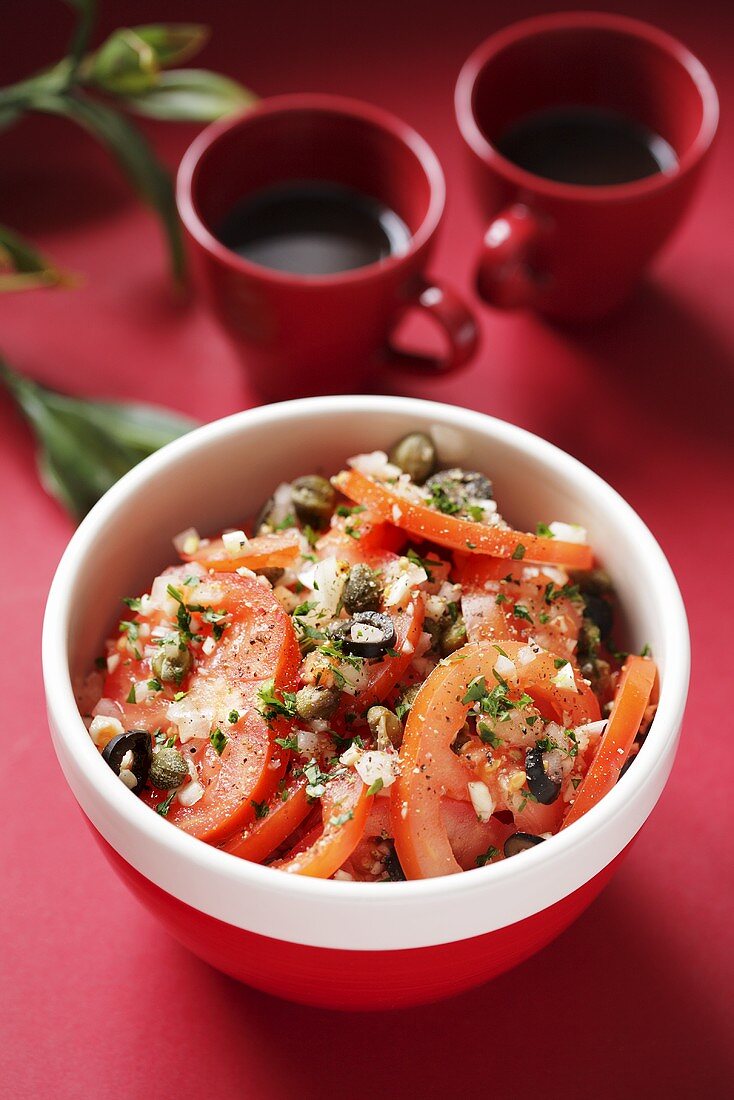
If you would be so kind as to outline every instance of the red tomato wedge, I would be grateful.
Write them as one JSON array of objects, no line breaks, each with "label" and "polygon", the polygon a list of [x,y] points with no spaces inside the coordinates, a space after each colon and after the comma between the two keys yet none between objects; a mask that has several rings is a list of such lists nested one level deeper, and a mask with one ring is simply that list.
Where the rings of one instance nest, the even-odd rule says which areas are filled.
[{"label": "red tomato wedge", "polygon": [[293,562],[301,552],[301,542],[297,531],[289,529],[284,531],[260,536],[247,540],[240,552],[233,556],[225,547],[221,538],[213,539],[191,555],[181,554],[182,559],[187,562],[197,562],[206,568],[219,572],[233,572],[242,567],[253,570],[284,567]]},{"label": "red tomato wedge", "polygon": [[[409,715],[400,752],[400,775],[391,789],[391,818],[397,854],[407,878],[422,878],[457,873],[462,869],[453,852],[441,811],[442,797],[467,800],[467,782],[478,777],[468,763],[453,753],[450,746],[465,721],[470,706],[463,701],[468,684],[479,675],[492,682],[492,670],[499,655],[496,645],[471,642],[436,667],[420,689]],[[520,643],[502,640],[501,647],[510,659],[515,661],[518,674],[517,693],[528,692],[543,715],[571,726],[594,720],[599,716],[598,702],[579,676],[575,676],[577,692],[561,689],[552,682],[557,672],[552,654],[542,650],[529,664],[521,665],[516,659],[521,647]]]},{"label": "red tomato wedge", "polygon": [[562,828],[567,827],[586,813],[616,784],[621,770],[628,757],[652,694],[656,676],[656,665],[648,658],[629,656],[623,667],[609,720],[593,761],[577,792]]},{"label": "red tomato wedge", "polygon": [[334,482],[347,497],[366,506],[375,517],[394,524],[417,537],[464,552],[489,555],[502,558],[521,558],[528,561],[564,564],[579,569],[589,569],[593,563],[593,552],[590,546],[485,525],[438,512],[426,506],[410,501],[353,469],[338,474]]},{"label": "red tomato wedge", "polygon": [[277,790],[265,806],[265,811],[243,830],[237,832],[221,845],[222,850],[253,862],[262,862],[283,843],[305,819],[311,808],[305,793],[307,782],[306,777],[302,775],[288,781],[282,792]]},{"label": "red tomato wedge", "polygon": [[[224,572],[204,579],[190,594],[190,603],[203,601],[227,613],[226,628],[210,656],[198,651],[192,671],[184,684],[185,698],[177,703],[169,703],[168,718],[181,726],[185,714],[204,715],[212,729],[219,728],[227,738],[220,756],[209,738],[190,740],[181,747],[195,768],[204,793],[195,804],[189,807],[174,799],[167,814],[168,820],[191,834],[211,843],[220,842],[254,818],[254,804],[268,800],[285,769],[288,755],[275,744],[274,737],[283,732],[275,722],[271,728],[258,710],[258,690],[272,678],[278,691],[294,689],[300,655],[291,620],[269,590],[252,578]],[[142,797],[153,806],[160,802],[161,795],[148,791]],[[235,710],[239,717],[234,724],[229,720]]]},{"label": "red tomato wedge", "polygon": [[[531,637],[542,647],[568,660],[574,659],[582,618],[581,604],[563,593],[563,587],[558,585],[538,567],[526,567],[523,563],[494,558],[474,556],[467,559],[458,574],[463,591],[461,605],[469,641],[495,641],[501,638],[526,641]],[[538,576],[526,576],[535,571]]]},{"label": "red tomato wedge", "polygon": [[335,557],[353,564],[369,560],[375,554],[379,559],[380,551],[390,556],[401,547],[405,540],[403,532],[390,523],[382,522],[366,511],[343,517],[336,514],[332,517],[330,529],[318,539],[315,548],[318,558]]},{"label": "red tomato wedge", "polygon": [[318,836],[309,833],[306,839],[311,842],[306,846],[298,845],[298,850],[271,865],[289,873],[321,878],[330,878],[352,854],[362,838],[374,796],[367,794],[367,788],[355,771],[350,770],[329,781],[321,800],[322,806],[323,827]]}]

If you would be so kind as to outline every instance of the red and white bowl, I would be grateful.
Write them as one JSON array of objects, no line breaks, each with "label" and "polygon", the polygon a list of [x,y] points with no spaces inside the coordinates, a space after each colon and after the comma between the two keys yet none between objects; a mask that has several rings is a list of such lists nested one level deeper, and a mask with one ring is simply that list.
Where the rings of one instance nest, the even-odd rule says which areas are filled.
[{"label": "red and white bowl", "polygon": [[[43,665],[51,734],[65,777],[110,862],[168,931],[211,965],[260,989],[303,1003],[335,1007],[392,1007],[432,1001],[482,983],[531,955],[566,928],[598,894],[659,798],[674,760],[689,680],[689,641],[685,612],[676,582],[659,545],[631,507],[594,473],[552,445],[512,425],[460,408],[406,398],[343,396],[296,401],[247,411],[198,429],[145,461],[112,488],[78,528],[60,563],[48,598],[43,637]],[[620,784],[581,820],[539,847],[488,868],[438,879],[390,884],[370,884],[300,878],[237,859],[183,833],[138,801],[112,773],[93,746],[75,704],[71,679],[90,667],[125,595],[145,590],[155,572],[172,560],[171,536],[191,525],[205,532],[238,522],[253,512],[276,483],[315,470],[335,471],[351,453],[384,448],[406,431],[438,427],[445,459],[490,473],[505,515],[519,529],[533,529],[537,519],[556,518],[585,525],[598,555],[615,580],[626,615],[627,642],[634,650],[649,642],[661,672],[659,709],[643,748]]]}]

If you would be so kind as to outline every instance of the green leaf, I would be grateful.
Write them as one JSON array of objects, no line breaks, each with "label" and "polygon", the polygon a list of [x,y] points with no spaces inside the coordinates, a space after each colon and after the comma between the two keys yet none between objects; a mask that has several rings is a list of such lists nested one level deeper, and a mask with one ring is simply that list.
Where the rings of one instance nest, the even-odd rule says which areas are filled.
[{"label": "green leaf", "polygon": [[81,518],[112,485],[142,459],[195,426],[192,420],[167,411],[140,404],[84,400],[61,394],[20,375],[0,360],[0,378],[33,428],[39,447],[37,459],[40,477],[46,489],[75,517]]},{"label": "green leaf", "polygon": [[125,98],[125,105],[138,114],[171,121],[212,121],[231,113],[251,106],[256,100],[255,95],[231,79],[206,70],[186,69],[161,72],[154,87],[145,92]]},{"label": "green leaf", "polygon": [[168,173],[158,160],[142,134],[117,111],[103,104],[75,95],[39,95],[30,100],[32,108],[40,112],[56,114],[74,120],[99,140],[113,156],[138,193],[158,214],[167,237],[174,276],[178,279],[183,277],[184,257],[180,225],[176,209],[172,182]]},{"label": "green leaf", "polygon": [[80,67],[80,76],[84,82],[116,95],[124,95],[140,93],[155,85],[160,70],[155,50],[131,28],[122,28],[115,31]]},{"label": "green leaf", "polygon": [[45,286],[54,286],[73,285],[76,281],[74,277],[58,269],[52,262],[22,238],[4,226],[0,226],[0,292],[29,289]]},{"label": "green leaf", "polygon": [[198,53],[208,40],[211,33],[206,25],[198,24],[172,23],[174,24],[156,24],[136,26],[130,29],[153,49],[160,69],[185,62]]}]

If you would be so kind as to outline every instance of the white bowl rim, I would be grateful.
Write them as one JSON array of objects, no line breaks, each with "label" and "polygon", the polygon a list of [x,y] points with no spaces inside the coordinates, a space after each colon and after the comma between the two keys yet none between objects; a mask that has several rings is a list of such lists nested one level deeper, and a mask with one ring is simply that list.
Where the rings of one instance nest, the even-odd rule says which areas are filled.
[{"label": "white bowl rim", "polygon": [[[356,950],[385,950],[452,942],[508,925],[547,907],[537,902],[532,879],[542,873],[547,880],[574,851],[588,850],[594,839],[623,819],[637,800],[642,808],[634,821],[626,822],[612,851],[607,843],[596,874],[633,838],[655,803],[665,782],[657,774],[670,765],[684,711],[689,678],[690,652],[687,620],[679,588],[664,554],[646,525],[623,498],[588,467],[547,441],[508,422],[458,406],[405,397],[372,395],[345,395],[301,399],[246,410],[206,424],[161,449],[124,476],[87,515],[73,535],[63,555],[50,588],[43,625],[42,658],[45,691],[53,733],[74,762],[82,781],[97,790],[121,827],[136,834],[164,857],[204,869],[221,884],[223,895],[250,887],[293,909],[316,904],[321,927],[310,926],[310,921],[289,921],[285,934],[279,924],[273,935],[292,942]],[[427,417],[459,428],[466,427],[522,449],[575,482],[584,495],[597,494],[618,522],[633,530],[640,555],[649,562],[653,596],[661,610],[665,634],[671,641],[656,717],[640,756],[624,779],[577,823],[517,859],[499,862],[487,874],[475,872],[424,880],[386,884],[328,881],[286,874],[230,856],[180,831],[133,797],[106,766],[92,744],[75,703],[68,661],[68,640],[71,596],[80,566],[108,519],[132,500],[141,486],[184,453],[206,450],[211,443],[237,435],[256,424],[285,423],[305,416],[382,414],[386,412]],[[482,917],[458,920],[455,927],[443,930],[434,923],[390,930],[391,918],[409,914],[414,921],[438,902],[464,912],[481,899]],[[229,924],[268,935],[267,927],[249,910],[240,916],[220,896],[193,903],[176,890],[179,899]],[[528,900],[510,907],[499,905],[495,916],[486,911],[488,897],[522,892]],[[345,914],[363,913],[356,929],[344,929]],[[387,922],[375,921],[377,903]]]}]

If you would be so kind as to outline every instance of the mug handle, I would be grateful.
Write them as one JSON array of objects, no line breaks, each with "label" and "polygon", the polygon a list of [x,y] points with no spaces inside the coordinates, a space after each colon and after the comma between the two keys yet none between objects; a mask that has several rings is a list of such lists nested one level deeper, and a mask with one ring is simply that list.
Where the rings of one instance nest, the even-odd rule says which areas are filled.
[{"label": "mug handle", "polygon": [[403,350],[390,343],[385,354],[389,365],[424,373],[445,374],[464,366],[473,356],[479,344],[479,329],[474,315],[454,291],[434,279],[427,280],[420,276],[414,299],[401,312],[401,318],[409,309],[418,308],[434,320],[444,332],[448,342],[447,353],[442,356],[428,356]]},{"label": "mug handle", "polygon": [[490,224],[485,234],[479,259],[476,278],[477,291],[485,302],[501,308],[511,308],[535,305],[539,280],[528,265],[528,255],[540,236],[542,229],[540,220],[525,204],[516,203],[502,211]]}]

